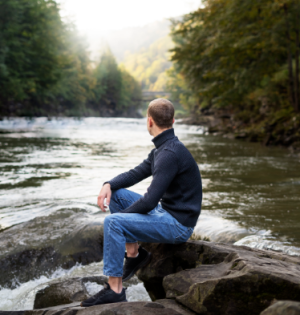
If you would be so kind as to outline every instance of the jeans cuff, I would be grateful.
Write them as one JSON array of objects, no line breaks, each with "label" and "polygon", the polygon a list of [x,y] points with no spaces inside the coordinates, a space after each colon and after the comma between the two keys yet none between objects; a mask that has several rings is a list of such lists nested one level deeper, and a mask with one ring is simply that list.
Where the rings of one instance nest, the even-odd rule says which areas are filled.
[{"label": "jeans cuff", "polygon": [[121,277],[122,279],[123,274],[120,275],[120,274],[115,275],[115,274],[106,273],[103,269],[103,275],[110,277]]}]

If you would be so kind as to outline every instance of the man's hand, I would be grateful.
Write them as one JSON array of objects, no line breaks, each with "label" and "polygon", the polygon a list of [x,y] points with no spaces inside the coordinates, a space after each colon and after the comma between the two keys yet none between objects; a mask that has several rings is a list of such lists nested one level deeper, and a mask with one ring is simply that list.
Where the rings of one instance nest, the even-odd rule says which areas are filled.
[{"label": "man's hand", "polygon": [[106,197],[106,206],[109,206],[110,201],[111,197],[111,188],[109,183],[106,183],[102,188],[99,194],[97,202],[98,206],[100,207],[103,212],[105,212],[104,201]]}]

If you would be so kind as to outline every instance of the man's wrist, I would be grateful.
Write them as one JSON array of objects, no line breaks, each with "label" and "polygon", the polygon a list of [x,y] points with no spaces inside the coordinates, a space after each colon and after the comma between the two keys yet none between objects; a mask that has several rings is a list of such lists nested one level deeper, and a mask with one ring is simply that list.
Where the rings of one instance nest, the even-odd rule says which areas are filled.
[{"label": "man's wrist", "polygon": [[111,188],[111,184],[108,182],[104,182],[103,186],[108,185],[109,185],[110,189]]}]

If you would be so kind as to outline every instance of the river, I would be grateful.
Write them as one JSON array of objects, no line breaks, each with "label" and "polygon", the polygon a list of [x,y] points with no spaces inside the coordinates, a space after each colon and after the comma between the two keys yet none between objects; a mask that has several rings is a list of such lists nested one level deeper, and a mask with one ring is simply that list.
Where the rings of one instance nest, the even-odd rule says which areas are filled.
[{"label": "river", "polygon": [[[96,204],[96,199],[103,182],[137,165],[145,158],[153,147],[150,136],[147,132],[145,119],[104,118],[88,118],[80,119],[66,118],[56,119],[38,118],[30,120],[21,118],[0,121],[0,234],[11,230],[10,246],[0,247],[0,258],[23,249],[58,243],[63,235],[67,235],[85,220],[102,222],[107,214],[100,211]],[[197,234],[215,241],[279,251],[292,255],[300,256],[300,164],[299,157],[291,155],[288,150],[281,148],[267,148],[259,144],[227,139],[222,137],[208,134],[204,127],[190,126],[175,124],[175,133],[191,152],[199,166],[203,182],[203,198],[202,211],[195,230]],[[17,278],[13,287],[0,286],[0,310],[9,310],[32,309],[35,293],[53,280],[86,275],[101,275],[103,263],[93,263],[86,266],[77,265],[69,270],[59,269],[52,273],[22,283]],[[141,282],[128,288],[129,301],[150,300]],[[150,178],[136,185],[132,189],[137,192],[143,194],[150,183]],[[100,288],[94,283],[89,283],[89,293],[95,293]],[[25,228],[17,228],[23,222],[28,222]]]}]

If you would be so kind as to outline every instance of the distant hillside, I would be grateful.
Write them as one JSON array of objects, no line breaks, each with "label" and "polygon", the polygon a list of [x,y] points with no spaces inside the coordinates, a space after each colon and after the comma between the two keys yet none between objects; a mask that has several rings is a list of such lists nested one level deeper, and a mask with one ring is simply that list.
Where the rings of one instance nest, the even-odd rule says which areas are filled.
[{"label": "distant hillside", "polygon": [[95,55],[95,59],[98,59],[96,52],[100,52],[102,48],[108,46],[118,61],[128,72],[134,76],[137,81],[141,83],[143,90],[156,91],[164,91],[167,79],[165,71],[171,67],[171,62],[169,62],[169,55],[168,51],[172,46],[172,42],[169,36],[171,22],[168,20],[163,20],[140,27],[135,27],[118,30],[110,31],[104,36],[99,36],[92,41],[91,49]]},{"label": "distant hillside", "polygon": [[161,91],[165,90],[167,78],[165,71],[171,67],[171,63],[169,60],[169,54],[168,50],[172,47],[172,43],[171,39],[168,35],[158,39],[150,45],[146,47],[141,48],[138,52],[134,53],[126,53],[122,64],[130,74],[134,76],[134,78],[140,82],[143,90],[156,91]]},{"label": "distant hillside", "polygon": [[142,27],[135,27],[127,28],[119,30],[112,30],[103,35],[98,34],[95,38],[90,38],[90,42],[92,43],[90,48],[93,53],[101,51],[101,47],[108,45],[116,58],[118,62],[122,62],[124,58],[126,53],[134,53],[138,52],[141,48],[147,48],[157,40],[168,35],[170,31],[170,21],[167,20],[157,21],[157,22],[148,24]]}]

